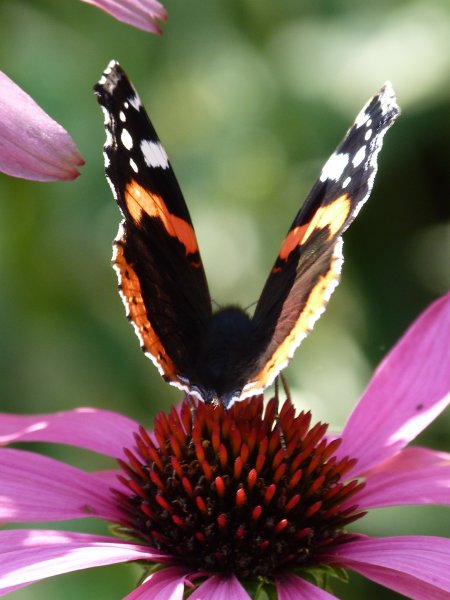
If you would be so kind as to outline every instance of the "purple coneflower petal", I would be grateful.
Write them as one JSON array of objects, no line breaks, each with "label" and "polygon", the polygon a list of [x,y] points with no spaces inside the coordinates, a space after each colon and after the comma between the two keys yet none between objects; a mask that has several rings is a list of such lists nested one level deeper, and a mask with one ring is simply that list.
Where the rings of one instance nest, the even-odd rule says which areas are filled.
[{"label": "purple coneflower petal", "polygon": [[165,21],[167,18],[167,13],[164,7],[160,3],[155,0],[81,0],[84,2],[97,7],[108,13],[118,20],[148,32],[160,34],[163,33],[157,21]]},{"label": "purple coneflower petal", "polygon": [[151,574],[144,583],[124,598],[124,600],[182,600],[184,595],[184,589],[187,572],[186,568],[176,566],[162,569]]},{"label": "purple coneflower petal", "polygon": [[109,470],[95,471],[90,473],[98,479],[101,479],[103,483],[111,488],[112,487],[125,491],[130,490],[120,482],[117,477],[118,475],[118,469],[111,469]]},{"label": "purple coneflower petal", "polygon": [[377,508],[390,506],[409,505],[436,504],[450,505],[450,462],[446,467],[415,469],[410,472],[403,471],[398,473],[379,473],[366,479],[365,487],[351,499],[350,506],[357,502],[359,509]]},{"label": "purple coneflower petal", "polygon": [[114,503],[109,484],[94,475],[47,457],[31,452],[12,449],[2,449],[0,456],[0,492],[2,500],[0,506],[0,522],[28,522],[65,520],[89,517],[97,517],[116,522],[120,521],[121,513]]},{"label": "purple coneflower petal", "polygon": [[123,447],[130,447],[134,443],[133,433],[139,430],[139,425],[131,419],[111,411],[89,408],[79,408],[74,410],[49,414],[43,414],[27,416],[13,415],[0,413],[0,445],[14,442],[35,441],[61,443],[75,446],[116,458],[121,456],[123,452]]},{"label": "purple coneflower petal", "polygon": [[291,573],[290,573],[277,580],[277,590],[278,600],[298,600],[302,598],[309,600],[327,600],[336,599],[336,597],[328,592]]},{"label": "purple coneflower petal", "polygon": [[405,536],[376,539],[372,538],[362,538],[358,540],[337,546],[329,551],[329,556],[333,557],[331,562],[345,568],[350,568],[367,577],[410,598],[422,600],[441,600],[450,597],[450,540],[436,537],[414,536]]},{"label": "purple coneflower petal", "polygon": [[450,453],[435,450],[418,446],[411,446],[403,449],[395,455],[369,470],[364,475],[368,477],[380,473],[398,473],[404,471],[411,472],[411,470],[438,467],[450,465]]},{"label": "purple coneflower petal", "polygon": [[84,161],[75,144],[67,132],[38,106],[34,100],[2,72],[0,72],[0,170],[10,175],[22,178],[40,181],[53,181],[74,179],[80,174],[76,167],[83,165]]},{"label": "purple coneflower petal", "polygon": [[350,455],[359,457],[357,465],[348,475],[350,477],[365,471],[380,462],[392,456],[414,438],[443,411],[450,401],[450,343],[450,293],[429,306],[408,330],[379,366],[361,399],[345,425],[342,435],[342,443],[337,453],[338,456]]},{"label": "purple coneflower petal", "polygon": [[352,498],[352,502],[357,502],[360,508],[376,508],[386,506],[421,504],[450,504],[450,454],[419,447],[412,447],[404,449],[390,459],[384,461],[364,474],[366,485]]},{"label": "purple coneflower petal", "polygon": [[69,532],[48,530],[5,530],[0,532],[0,595],[45,578],[60,574],[82,569],[137,560],[149,560],[153,562],[172,562],[166,554],[152,551],[149,547],[125,542],[109,537]]},{"label": "purple coneflower petal", "polygon": [[218,575],[214,575],[201,584],[189,597],[190,600],[205,600],[210,598],[214,598],[214,600],[251,600],[251,598],[235,576],[232,575],[228,577]]}]

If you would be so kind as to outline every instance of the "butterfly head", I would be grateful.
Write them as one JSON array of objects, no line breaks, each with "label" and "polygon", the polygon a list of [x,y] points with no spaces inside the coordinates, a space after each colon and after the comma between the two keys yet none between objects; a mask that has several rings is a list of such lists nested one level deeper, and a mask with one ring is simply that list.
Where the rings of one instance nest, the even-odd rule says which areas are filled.
[{"label": "butterfly head", "polygon": [[[193,395],[198,395],[199,398],[207,404],[211,404],[216,407],[222,406],[226,409],[230,409],[235,403],[240,400],[240,390],[236,390],[232,392],[220,395],[219,396],[215,390],[198,389],[193,392]],[[197,391],[197,394],[194,392]]]}]

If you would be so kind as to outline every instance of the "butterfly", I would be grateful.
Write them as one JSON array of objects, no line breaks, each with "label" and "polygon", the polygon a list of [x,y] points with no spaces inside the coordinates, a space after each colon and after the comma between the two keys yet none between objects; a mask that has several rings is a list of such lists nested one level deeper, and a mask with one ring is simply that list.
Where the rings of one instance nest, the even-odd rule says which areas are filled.
[{"label": "butterfly", "polygon": [[214,311],[191,217],[167,155],[132,84],[117,62],[111,61],[94,89],[105,116],[106,141],[104,148],[106,176],[123,217],[113,247],[113,266],[118,276],[120,296],[143,349],[167,382],[195,398],[229,408],[234,402],[262,393],[288,364],[298,346],[311,330],[322,313],[339,281],[342,263],[342,235],[369,197],[377,169],[377,158],[386,132],[400,113],[391,84],[387,83],[365,105],[342,141],[326,163],[294,220],[283,242],[252,315],[237,306],[230,306]]}]

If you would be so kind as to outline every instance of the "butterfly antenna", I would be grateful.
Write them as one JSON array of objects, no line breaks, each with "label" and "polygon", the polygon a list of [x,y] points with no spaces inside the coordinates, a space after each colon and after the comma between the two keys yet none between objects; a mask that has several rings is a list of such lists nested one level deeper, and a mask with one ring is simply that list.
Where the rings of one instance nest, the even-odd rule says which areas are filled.
[{"label": "butterfly antenna", "polygon": [[221,310],[223,308],[221,304],[218,303],[215,299],[211,298],[211,302],[215,305],[216,309]]},{"label": "butterfly antenna", "polygon": [[[190,394],[186,394],[186,399],[190,409],[192,425],[192,431],[193,433],[194,424],[196,417],[195,406],[191,397]],[[191,433],[190,447],[193,448],[194,444],[193,436]]]},{"label": "butterfly antenna", "polygon": [[250,305],[245,306],[243,310],[246,312],[251,308],[256,305],[258,301],[256,300],[249,304]]},{"label": "butterfly antenna", "polygon": [[[288,457],[286,440],[282,428],[279,416],[278,406],[279,404],[279,378],[281,379],[284,390],[286,394],[286,382],[283,375],[278,375],[275,380],[274,384],[275,388],[276,410],[275,414],[275,418],[276,426],[278,430],[280,438],[280,444],[283,449],[286,460]],[[287,397],[289,400],[290,398],[288,395]]]},{"label": "butterfly antenna", "polygon": [[290,403],[292,403],[291,395],[288,383],[286,378],[283,373],[280,373],[279,376],[282,383],[283,388],[286,398],[286,400]]}]

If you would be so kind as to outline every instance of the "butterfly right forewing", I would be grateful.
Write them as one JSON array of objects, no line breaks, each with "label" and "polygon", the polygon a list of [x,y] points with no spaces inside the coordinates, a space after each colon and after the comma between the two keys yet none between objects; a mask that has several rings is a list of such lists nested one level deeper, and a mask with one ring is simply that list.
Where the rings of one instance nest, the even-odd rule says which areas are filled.
[{"label": "butterfly right forewing", "polygon": [[253,319],[258,335],[260,350],[254,376],[250,378],[242,393],[242,397],[253,395],[262,391],[288,363],[300,343],[306,336],[325,309],[331,295],[338,283],[343,260],[342,251],[342,233],[346,230],[370,195],[377,168],[377,159],[384,135],[400,113],[392,88],[388,82],[363,108],[345,137],[323,168],[320,176],[311,191],[289,230],[257,304]]}]

